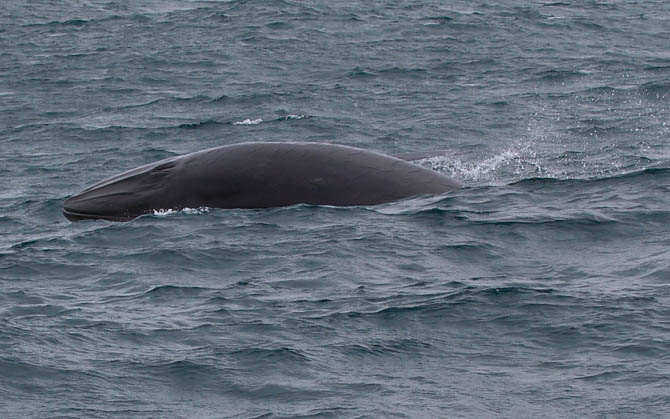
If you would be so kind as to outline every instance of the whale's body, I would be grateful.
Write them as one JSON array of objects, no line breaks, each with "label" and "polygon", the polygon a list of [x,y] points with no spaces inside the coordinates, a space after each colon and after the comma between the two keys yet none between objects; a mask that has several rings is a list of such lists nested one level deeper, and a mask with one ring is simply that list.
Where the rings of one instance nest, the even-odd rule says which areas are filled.
[{"label": "whale's body", "polygon": [[72,221],[84,219],[103,219],[115,221],[126,221],[145,214],[160,210],[206,207],[217,208],[268,208],[303,204],[346,206],[381,204],[420,194],[439,194],[458,188],[458,183],[438,172],[386,155],[347,146],[317,143],[242,143],[210,149],[167,159],[139,167],[101,181],[64,201],[63,214]]}]

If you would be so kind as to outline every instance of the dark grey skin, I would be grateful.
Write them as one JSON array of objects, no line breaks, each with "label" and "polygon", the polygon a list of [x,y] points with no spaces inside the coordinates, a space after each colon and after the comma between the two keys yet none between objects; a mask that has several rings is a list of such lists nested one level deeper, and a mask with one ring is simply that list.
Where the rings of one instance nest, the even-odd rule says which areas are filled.
[{"label": "dark grey skin", "polygon": [[437,172],[394,157],[347,146],[316,143],[243,143],[210,149],[163,160],[136,168],[96,183],[64,202],[63,213],[69,220],[98,219],[125,221],[159,210],[207,207],[214,208],[267,208],[306,204],[342,206],[375,205],[394,201],[420,194],[441,194],[461,187],[457,182]]}]

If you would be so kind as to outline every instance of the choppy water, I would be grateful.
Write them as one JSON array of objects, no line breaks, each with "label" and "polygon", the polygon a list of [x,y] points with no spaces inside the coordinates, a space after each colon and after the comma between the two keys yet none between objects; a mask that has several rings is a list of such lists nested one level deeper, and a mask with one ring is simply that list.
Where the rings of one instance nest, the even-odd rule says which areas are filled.
[{"label": "choppy water", "polygon": [[[670,144],[670,5],[665,1],[453,2],[399,0],[379,2],[40,0],[4,3],[0,13],[0,263],[0,415],[4,417],[670,417]],[[445,149],[445,156],[420,162],[461,180],[467,186],[452,193],[366,208],[296,207],[265,210],[200,210],[145,216],[128,223],[93,222],[69,223],[61,214],[62,201],[95,181],[141,164],[192,151],[244,141],[331,141],[389,153]]]}]

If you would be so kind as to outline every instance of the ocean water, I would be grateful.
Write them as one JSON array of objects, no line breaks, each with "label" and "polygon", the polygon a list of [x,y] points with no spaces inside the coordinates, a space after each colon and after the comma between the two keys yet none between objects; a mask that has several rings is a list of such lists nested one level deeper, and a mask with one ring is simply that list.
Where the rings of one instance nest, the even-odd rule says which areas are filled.
[{"label": "ocean water", "polygon": [[[110,418],[407,417],[494,418],[670,417],[670,3],[663,1],[341,1],[34,0],[2,3],[0,20],[0,418],[41,417]],[[160,211],[125,223],[98,221],[70,223],[61,214],[63,200],[102,178],[155,160],[215,146],[249,141],[307,141],[345,144],[386,153],[442,150],[444,155],[416,162],[460,180],[465,187],[450,193],[370,207],[338,208],[300,205],[281,209]]]}]

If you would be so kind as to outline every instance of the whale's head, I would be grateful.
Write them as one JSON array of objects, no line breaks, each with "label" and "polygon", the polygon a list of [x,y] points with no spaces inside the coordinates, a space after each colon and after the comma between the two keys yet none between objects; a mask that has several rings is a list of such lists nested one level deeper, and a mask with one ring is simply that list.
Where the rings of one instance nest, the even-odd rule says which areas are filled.
[{"label": "whale's head", "polygon": [[69,198],[64,202],[63,211],[65,217],[72,221],[87,219],[103,219],[113,221],[127,221],[144,214],[151,213],[156,210],[171,209],[179,201],[184,192],[175,188],[169,179],[176,175],[180,162],[178,157],[174,157],[134,169],[106,179],[91,186],[76,195]]}]

